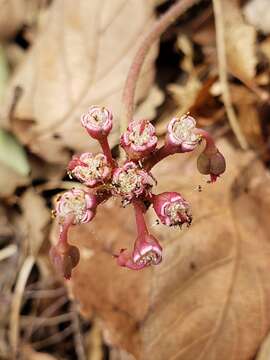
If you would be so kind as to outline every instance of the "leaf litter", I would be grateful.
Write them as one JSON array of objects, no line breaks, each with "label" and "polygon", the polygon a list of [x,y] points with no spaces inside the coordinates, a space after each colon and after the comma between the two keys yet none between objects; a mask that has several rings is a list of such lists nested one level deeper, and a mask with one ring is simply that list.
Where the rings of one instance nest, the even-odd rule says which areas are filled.
[{"label": "leaf litter", "polygon": [[[92,224],[72,229],[72,242],[80,247],[82,257],[71,282],[64,287],[48,260],[49,237],[53,242],[58,232],[49,215],[53,196],[60,190],[71,188],[75,183],[64,178],[65,163],[71,152],[97,149],[82,132],[79,125],[80,114],[92,103],[101,103],[112,108],[117,115],[115,131],[110,140],[112,146],[116,145],[121,106],[121,92],[127,71],[140,38],[153,21],[155,11],[162,13],[170,2],[166,1],[82,1],[76,2],[56,0],[32,3],[21,0],[15,12],[11,12],[12,0],[0,16],[0,30],[1,48],[10,65],[10,72],[5,73],[6,63],[0,66],[4,76],[0,85],[3,101],[0,108],[1,133],[8,134],[2,150],[0,190],[1,204],[0,240],[1,297],[0,358],[7,359],[18,348],[22,349],[22,358],[31,359],[77,358],[98,360],[102,358],[129,360],[134,359],[233,360],[266,359],[270,356],[268,340],[263,341],[270,329],[268,272],[270,248],[268,239],[269,187],[269,97],[270,39],[265,18],[260,15],[264,0],[250,0],[241,8],[238,1],[219,0],[223,8],[222,19],[224,23],[228,89],[236,119],[250,150],[240,151],[228,124],[218,71],[213,9],[210,4],[201,3],[169,29],[162,40],[157,62],[157,47],[153,49],[146,62],[137,93],[137,117],[145,116],[155,121],[160,136],[164,135],[168,121],[174,115],[191,111],[201,127],[210,127],[212,132],[222,135],[218,145],[225,152],[228,169],[219,183],[210,186],[195,170],[195,156],[173,157],[157,171],[162,180],[158,185],[158,191],[170,188],[191,198],[195,221],[189,229],[168,231],[165,227],[156,224],[154,214],[148,216],[152,231],[161,238],[165,249],[164,262],[157,268],[135,273],[116,267],[111,255],[120,247],[129,247],[134,236],[132,223],[124,222],[122,211],[114,212],[114,203],[108,202]],[[21,96],[15,96],[19,85]]]}]

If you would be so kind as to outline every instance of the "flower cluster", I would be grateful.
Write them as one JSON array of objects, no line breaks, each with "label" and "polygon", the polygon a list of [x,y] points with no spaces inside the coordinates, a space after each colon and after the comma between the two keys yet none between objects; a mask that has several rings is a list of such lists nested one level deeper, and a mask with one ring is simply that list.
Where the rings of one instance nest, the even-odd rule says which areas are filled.
[{"label": "flower cluster", "polygon": [[119,266],[137,270],[153,265],[159,264],[162,260],[162,248],[157,239],[149,232],[145,220],[145,214],[148,208],[152,206],[160,222],[167,226],[177,226],[181,228],[185,223],[188,227],[192,220],[190,204],[178,192],[165,192],[158,194],[152,193],[156,182],[151,173],[151,169],[164,158],[173,154],[193,151],[204,139],[205,146],[197,161],[198,170],[203,174],[210,175],[210,182],[215,181],[225,170],[225,159],[219,151],[210,135],[206,131],[197,128],[195,119],[189,115],[185,115],[179,118],[175,117],[169,122],[164,145],[157,149],[157,138],[154,127],[148,120],[134,121],[129,124],[127,129],[120,138],[120,144],[126,154],[126,160],[122,163],[117,162],[113,157],[108,142],[108,136],[112,128],[113,117],[111,112],[104,107],[92,106],[81,118],[82,125],[87,131],[89,135],[100,143],[102,153],[94,154],[89,152],[74,156],[68,165],[68,174],[85,185],[85,189],[71,189],[58,197],[54,213],[58,219],[60,227],[59,239],[56,245],[51,248],[50,255],[55,266],[62,275],[67,279],[71,278],[72,269],[79,263],[79,249],[68,242],[68,231],[71,226],[89,222],[94,218],[98,206],[112,196],[120,197],[124,206],[131,204],[134,209],[138,234],[131,252],[126,249],[122,249],[114,256]]}]

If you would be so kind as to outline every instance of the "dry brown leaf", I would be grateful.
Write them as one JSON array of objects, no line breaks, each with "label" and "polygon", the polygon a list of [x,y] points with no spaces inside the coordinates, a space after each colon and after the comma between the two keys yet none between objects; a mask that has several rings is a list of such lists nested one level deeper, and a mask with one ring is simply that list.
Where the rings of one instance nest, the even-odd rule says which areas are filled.
[{"label": "dry brown leaf", "polygon": [[256,32],[253,26],[246,24],[243,20],[240,8],[237,0],[226,1],[228,0],[222,0],[223,11],[225,27],[224,26],[227,57],[230,70],[236,77],[244,81],[252,81],[255,75],[257,61],[255,44],[256,38]]},{"label": "dry brown leaf", "polygon": [[245,87],[241,86],[231,85],[230,88],[232,100],[237,110],[239,123],[244,134],[246,139],[253,149],[260,153],[262,153],[265,149],[265,143],[262,131],[259,115],[257,103],[257,98],[255,94],[251,92]]},{"label": "dry brown leaf", "polygon": [[263,342],[261,346],[258,354],[255,360],[269,360],[270,356],[270,336],[269,333]]},{"label": "dry brown leaf", "polygon": [[270,36],[268,37],[260,44],[260,48],[261,50],[267,58],[269,63],[270,63]]},{"label": "dry brown leaf", "polygon": [[130,354],[123,350],[114,348],[115,349],[111,349],[110,354],[110,360],[136,360],[133,355]]},{"label": "dry brown leaf", "polygon": [[22,26],[25,19],[26,7],[26,0],[0,0],[0,10],[1,8],[0,17],[0,40],[4,40],[14,35],[18,28]]},{"label": "dry brown leaf", "polygon": [[57,358],[49,354],[35,351],[30,345],[24,345],[21,350],[21,359],[24,360],[57,360]]},{"label": "dry brown leaf", "polygon": [[[160,181],[157,191],[180,190],[184,196],[189,199],[193,207],[194,221],[191,228],[184,230],[168,229],[164,226],[155,226],[155,216],[151,216],[149,223],[152,230],[162,242],[164,249],[164,261],[160,266],[139,272],[135,272],[117,267],[111,254],[121,248],[130,247],[135,236],[133,216],[130,209],[120,209],[115,201],[108,202],[99,212],[92,224],[72,228],[72,242],[78,244],[82,252],[81,262],[75,271],[72,283],[73,291],[85,316],[91,317],[94,312],[102,319],[106,342],[121,347],[135,355],[136,359],[162,360],[166,359],[189,360],[248,360],[253,357],[270,327],[269,303],[270,287],[268,276],[270,259],[269,226],[268,216],[270,203],[269,175],[251,152],[240,152],[224,141],[218,145],[227,158],[228,170],[216,184],[204,185],[202,178],[196,171],[195,156],[174,156],[155,169],[154,174]],[[203,185],[203,191],[199,192],[195,189],[199,184]]]},{"label": "dry brown leaf", "polygon": [[[132,0],[128,1],[118,0],[93,0],[89,1],[83,0],[55,0],[52,4],[40,27],[38,36],[27,57],[14,76],[8,90],[4,118],[8,119],[8,115],[14,96],[14,91],[17,85],[22,88],[22,95],[18,101],[13,112],[12,124],[18,137],[29,146],[32,152],[51,162],[65,162],[68,155],[67,149],[78,151],[93,150],[97,149],[96,142],[90,140],[86,133],[82,128],[79,120],[82,113],[92,104],[100,104],[112,109],[116,119],[114,129],[110,140],[113,145],[118,139],[118,120],[121,104],[121,94],[125,79],[135,51],[141,38],[153,19],[153,4],[143,0]],[[137,101],[141,100],[146,96],[153,79],[154,68],[153,64],[157,49],[155,46],[147,58],[142,71],[142,76],[137,89]]]},{"label": "dry brown leaf", "polygon": [[269,34],[270,32],[270,17],[269,4],[269,0],[251,0],[246,3],[246,4],[243,9],[243,12],[247,20],[250,24],[254,26],[265,34]]},{"label": "dry brown leaf", "polygon": [[33,188],[29,188],[23,195],[20,201],[20,205],[22,209],[23,213],[21,218],[22,224],[25,228],[25,233],[27,237],[29,249],[31,255],[36,256],[41,246],[46,234],[45,231],[48,224],[50,220],[50,213],[43,198],[35,192]]},{"label": "dry brown leaf", "polygon": [[165,96],[164,92],[156,85],[153,85],[150,90],[146,100],[141,104],[138,107],[136,111],[136,118],[140,119],[145,118],[149,120],[153,120],[155,117],[157,112],[157,108],[163,103]]},{"label": "dry brown leaf", "polygon": [[181,115],[190,110],[190,109],[194,104],[197,97],[202,87],[202,85],[198,78],[194,76],[191,76],[185,85],[172,84],[168,85],[168,90],[177,105],[177,114],[178,112],[180,116]]}]

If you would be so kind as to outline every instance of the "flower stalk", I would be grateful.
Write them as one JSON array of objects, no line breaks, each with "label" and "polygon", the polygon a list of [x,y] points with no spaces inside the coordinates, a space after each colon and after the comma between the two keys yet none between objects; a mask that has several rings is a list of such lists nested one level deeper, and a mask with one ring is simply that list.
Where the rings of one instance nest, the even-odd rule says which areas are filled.
[{"label": "flower stalk", "polygon": [[149,31],[145,36],[139,47],[131,65],[129,71],[125,84],[122,97],[123,101],[124,109],[124,117],[121,123],[121,132],[124,132],[129,122],[131,122],[133,118],[134,108],[134,103],[135,93],[136,87],[141,70],[143,64],[147,54],[152,46],[160,37],[172,23],[176,21],[186,10],[198,2],[198,0],[179,0],[163,15],[155,22]]}]

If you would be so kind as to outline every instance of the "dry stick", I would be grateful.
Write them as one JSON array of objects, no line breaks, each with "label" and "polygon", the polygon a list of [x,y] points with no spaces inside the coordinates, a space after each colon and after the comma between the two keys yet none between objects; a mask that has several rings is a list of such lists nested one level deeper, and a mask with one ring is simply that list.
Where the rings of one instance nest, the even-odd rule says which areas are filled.
[{"label": "dry stick", "polygon": [[224,104],[227,114],[230,125],[242,149],[247,149],[248,145],[239,125],[237,119],[232,103],[230,94],[229,89],[227,77],[227,66],[226,57],[225,40],[224,27],[222,9],[221,0],[213,0],[214,15],[215,19],[216,35],[216,42],[218,62],[219,74],[220,81],[222,92]]},{"label": "dry stick", "polygon": [[121,122],[121,132],[124,132],[126,128],[128,123],[132,120],[133,116],[134,108],[134,100],[136,87],[137,83],[143,63],[147,54],[151,47],[151,45],[157,41],[165,30],[181,15],[189,8],[200,0],[180,0],[174,5],[162,16],[156,21],[144,38],[136,54],[129,70],[129,71],[124,88],[123,94],[124,114],[123,118]]},{"label": "dry stick", "polygon": [[9,324],[9,341],[11,346],[12,352],[14,359],[16,358],[18,349],[19,341],[19,324],[20,310],[24,292],[27,281],[35,262],[34,256],[28,256],[25,260],[20,270],[17,281],[15,287],[14,293],[11,305]]},{"label": "dry stick", "polygon": [[81,328],[79,319],[78,310],[76,304],[73,302],[71,305],[71,311],[72,315],[71,319],[72,325],[74,330],[73,335],[75,345],[75,349],[77,356],[78,360],[86,360],[86,355],[84,345],[84,341]]}]

